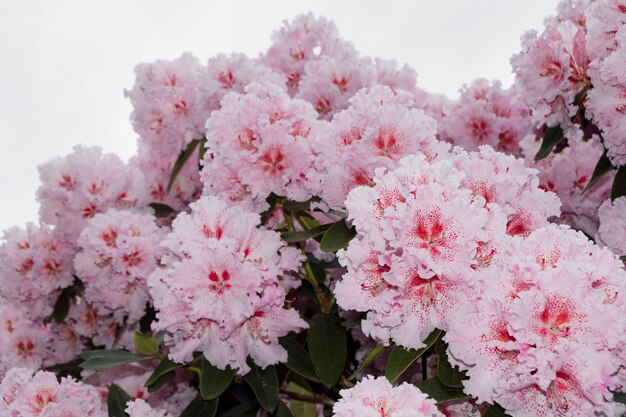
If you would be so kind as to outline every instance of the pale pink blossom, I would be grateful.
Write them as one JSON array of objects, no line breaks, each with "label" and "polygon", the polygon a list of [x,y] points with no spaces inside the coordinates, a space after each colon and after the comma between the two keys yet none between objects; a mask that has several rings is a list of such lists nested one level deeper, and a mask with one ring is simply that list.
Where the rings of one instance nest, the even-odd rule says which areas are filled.
[{"label": "pale pink blossom", "polygon": [[0,247],[0,298],[8,300],[22,310],[22,314],[35,321],[39,321],[51,314],[53,306],[62,288],[71,285],[74,279],[72,261],[75,251],[72,245],[68,245],[56,230],[46,226],[36,226],[30,222],[24,229],[14,227],[4,232],[3,241]]},{"label": "pale pink blossom", "polygon": [[80,249],[74,260],[76,272],[86,286],[84,298],[100,315],[112,314],[119,323],[136,323],[144,315],[146,306],[149,301],[147,278],[157,268],[158,262],[163,253],[160,243],[166,232],[155,225],[155,218],[151,215],[111,209],[102,214],[98,214],[88,221],[87,225],[80,234],[77,244]]},{"label": "pale pink blossom", "polygon": [[173,335],[165,340],[170,347],[170,357],[177,362],[191,361],[193,351],[201,351],[210,362],[221,368],[228,365],[244,374],[250,371],[245,359],[249,356],[262,367],[286,360],[286,352],[278,343],[278,337],[305,328],[306,324],[295,311],[283,309],[285,291],[280,284],[280,278],[299,268],[300,257],[294,254],[295,248],[284,247],[277,233],[260,228],[260,216],[236,206],[230,207],[223,201],[215,197],[205,197],[190,205],[193,213],[179,215],[173,224],[173,230],[163,243],[170,253],[161,260],[165,267],[154,272],[149,279],[150,290],[156,308],[158,321],[153,324],[154,330],[165,330]]},{"label": "pale pink blossom", "polygon": [[613,201],[607,200],[600,206],[598,213],[600,224],[596,238],[597,242],[609,248],[611,251],[620,256],[626,256],[626,197],[621,197]]},{"label": "pale pink blossom", "polygon": [[383,377],[376,378],[369,376],[357,383],[355,387],[340,391],[341,398],[333,407],[333,417],[377,417],[381,416],[396,417],[444,417],[438,410],[434,401],[415,387],[407,383],[394,387]]},{"label": "pale pink blossom", "polygon": [[110,208],[124,209],[141,206],[149,202],[144,178],[140,171],[130,165],[125,165],[115,154],[103,154],[100,148],[76,146],[71,154],[64,157],[58,157],[40,166],[39,169],[41,185],[36,193],[40,204],[40,215],[43,222],[56,226],[58,230],[69,242],[73,243],[89,218]]},{"label": "pale pink blossom", "polygon": [[249,208],[265,207],[265,199],[272,193],[298,201],[305,201],[312,196],[306,187],[307,179],[313,171],[313,160],[309,136],[318,123],[315,111],[309,104],[301,100],[291,98],[280,88],[272,84],[252,84],[245,88],[246,94],[230,93],[223,98],[221,109],[213,113],[207,124],[207,139],[202,178],[205,194],[243,201]]}]

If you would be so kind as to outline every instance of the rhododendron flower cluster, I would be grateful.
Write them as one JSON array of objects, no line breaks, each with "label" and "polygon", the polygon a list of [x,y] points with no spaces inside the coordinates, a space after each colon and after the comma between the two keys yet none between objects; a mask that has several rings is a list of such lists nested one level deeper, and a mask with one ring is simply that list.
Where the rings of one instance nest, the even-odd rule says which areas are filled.
[{"label": "rhododendron flower cluster", "polygon": [[131,122],[137,135],[137,153],[126,163],[96,147],[75,147],[72,153],[40,165],[39,221],[4,231],[0,252],[0,416],[77,416],[147,417],[202,416],[471,417],[488,416],[535,417],[618,417],[626,413],[626,112],[626,3],[622,0],[562,0],[540,34],[530,32],[522,38],[522,50],[511,59],[517,82],[509,87],[482,78],[466,83],[455,101],[417,86],[417,71],[393,61],[365,56],[341,36],[333,23],[310,13],[294,17],[273,34],[270,48],[254,59],[241,54],[218,54],[204,64],[188,52],[177,59],[139,64],[134,86],[125,92],[132,106]]},{"label": "rhododendron flower cluster", "polygon": [[514,89],[503,90],[499,82],[490,82],[480,78],[462,89],[459,99],[447,107],[445,116],[440,119],[440,134],[442,139],[461,146],[468,150],[476,150],[481,145],[489,145],[495,149],[503,152],[515,155],[519,154],[519,141],[531,131],[531,124],[527,108],[523,105],[519,93]]},{"label": "rhododendron flower cluster", "polygon": [[400,167],[393,171],[378,169],[374,187],[358,187],[348,195],[346,206],[358,234],[338,259],[349,269],[335,289],[339,305],[345,308],[368,312],[367,319],[362,322],[364,332],[386,343],[391,339],[406,347],[416,349],[424,346],[422,342],[434,328],[447,329],[448,314],[480,284],[482,271],[487,267],[507,236],[524,236],[547,223],[547,217],[558,213],[558,200],[551,194],[539,189],[534,171],[524,167],[519,160],[483,148],[477,153],[458,152],[454,155],[429,162],[424,157],[410,156],[400,161]]},{"label": "rhododendron flower cluster", "polygon": [[221,109],[215,112],[207,123],[207,138],[203,174],[205,193],[243,202],[249,207],[260,211],[266,208],[265,199],[272,193],[298,201],[307,200],[311,195],[307,188],[307,177],[313,170],[312,166],[313,160],[309,136],[318,123],[317,114],[310,104],[298,99],[291,99],[284,90],[273,84],[251,84],[246,89],[246,94],[231,93],[223,98]]},{"label": "rhododendron flower cluster", "polygon": [[149,300],[147,281],[148,276],[156,269],[163,252],[160,244],[165,232],[156,225],[153,215],[110,209],[105,213],[94,216],[80,234],[77,244],[80,250],[74,259],[75,272],[86,284],[84,298],[93,308],[97,314],[104,316],[112,314],[118,322],[136,323],[144,315],[146,306]]},{"label": "rhododendron flower cluster", "polygon": [[41,220],[47,224],[56,226],[56,230],[65,236],[72,244],[88,220],[98,213],[104,212],[110,208],[124,209],[146,205],[149,201],[142,173],[132,166],[126,165],[114,154],[103,154],[98,147],[86,148],[77,145],[73,153],[63,158],[57,158],[39,167],[41,183],[37,196],[41,206],[40,211]]},{"label": "rhododendron flower cluster", "polygon": [[199,350],[214,365],[223,370],[227,365],[245,375],[250,369],[246,362],[248,354],[262,367],[287,360],[287,352],[278,344],[278,338],[287,334],[308,327],[296,310],[283,308],[285,292],[280,280],[289,288],[289,272],[298,269],[301,258],[294,248],[285,247],[275,232],[258,228],[261,216],[246,211],[237,206],[231,208],[223,201],[215,197],[205,197],[190,205],[193,213],[179,215],[173,224],[173,230],[163,243],[171,252],[162,260],[166,267],[151,275],[149,282],[158,312],[158,320],[153,326],[155,330],[165,330],[172,334],[170,341],[170,357],[176,361],[191,361],[193,351]]},{"label": "rhododendron flower cluster", "polygon": [[376,416],[382,415],[392,417],[402,416],[413,417],[435,417],[444,416],[438,410],[433,400],[429,398],[417,388],[407,383],[394,387],[383,377],[378,378],[368,377],[359,382],[354,388],[341,391],[341,399],[333,406],[333,416],[337,417]]},{"label": "rhododendron flower cluster", "polygon": [[103,417],[107,414],[101,398],[96,388],[82,383],[70,378],[63,378],[59,381],[54,373],[41,371],[34,374],[30,370],[23,368],[14,368],[5,375],[0,384],[0,411],[2,415],[32,417],[38,416],[45,417],[77,417],[81,416],[96,417]]}]

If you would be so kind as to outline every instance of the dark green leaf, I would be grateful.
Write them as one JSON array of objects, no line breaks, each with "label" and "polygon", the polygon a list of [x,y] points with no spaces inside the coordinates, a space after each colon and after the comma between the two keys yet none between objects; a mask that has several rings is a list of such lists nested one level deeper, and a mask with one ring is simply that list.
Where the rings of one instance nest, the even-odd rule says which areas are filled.
[{"label": "dark green leaf", "polygon": [[415,386],[439,403],[470,398],[468,395],[464,394],[462,389],[448,387],[444,385],[435,377],[426,380],[417,382]]},{"label": "dark green leaf", "polygon": [[535,157],[535,160],[539,160],[543,159],[549,155],[552,151],[556,145],[564,139],[564,133],[560,125],[556,125],[548,128],[545,133],[543,139],[541,146]]},{"label": "dark green leaf", "polygon": [[154,210],[154,215],[157,217],[164,217],[177,214],[178,212],[173,208],[168,205],[160,203],[152,203],[148,205]]},{"label": "dark green leaf", "polygon": [[[308,402],[300,401],[294,399],[290,399],[290,404],[293,412],[296,417],[316,417],[316,405]],[[312,396],[313,394],[312,389],[305,379],[298,375],[291,374],[288,383],[288,390],[294,393],[308,395]]]},{"label": "dark green leaf", "polygon": [[482,417],[510,417],[500,405],[496,404],[490,406],[482,413]]},{"label": "dark green leaf", "polygon": [[222,413],[221,413],[219,417],[256,417],[257,413],[255,407],[248,404],[240,404],[236,406]]},{"label": "dark green leaf", "polygon": [[330,314],[318,313],[311,320],[307,338],[310,355],[315,372],[319,379],[326,387],[333,387],[342,375],[347,355],[347,339],[345,331],[336,317]]},{"label": "dark green leaf", "polygon": [[127,402],[131,400],[130,396],[121,388],[115,384],[111,384],[107,398],[107,402],[108,414],[109,417],[125,417],[129,416],[125,412]]},{"label": "dark green leaf", "polygon": [[441,334],[441,330],[435,329],[424,341],[426,347],[416,350],[412,349],[408,350],[400,346],[394,345],[387,360],[385,374],[386,377],[392,384],[420,357],[431,347],[432,347],[439,338]]},{"label": "dark green leaf", "polygon": [[177,176],[184,166],[188,159],[192,156],[198,145],[204,141],[204,139],[193,139],[188,145],[186,149],[180,154],[173,167],[168,183],[167,188],[167,192],[170,192],[173,185]]},{"label": "dark green leaf", "polygon": [[626,195],[626,164],[618,168],[612,187],[611,192],[611,202],[618,198]]},{"label": "dark green leaf", "polygon": [[614,401],[622,404],[626,404],[626,393],[622,392],[613,392],[614,397]]},{"label": "dark green leaf", "polygon": [[175,370],[183,366],[176,363],[167,358],[163,358],[157,366],[154,371],[145,383],[144,386],[148,388],[153,390],[157,390],[164,385],[170,380],[166,379],[171,375],[172,379],[175,375]]},{"label": "dark green leaf", "polygon": [[315,382],[320,382],[315,373],[311,359],[307,351],[294,339],[290,337],[285,337],[280,339],[280,344],[287,350],[288,356],[286,366],[292,371],[306,378]]},{"label": "dark green leaf", "polygon": [[200,379],[200,385],[199,387],[201,395],[205,400],[210,400],[218,397],[228,388],[232,381],[235,373],[229,366],[224,371],[212,365],[205,359],[203,359],[202,368],[202,373]]},{"label": "dark green leaf", "polygon": [[80,356],[86,360],[80,366],[84,369],[86,369],[98,371],[121,365],[144,360],[151,359],[153,357],[146,357],[130,352],[123,350],[94,350],[82,352]]},{"label": "dark green leaf", "polygon": [[273,415],[273,416],[278,417],[294,417],[294,416],[287,406],[281,401],[279,401],[277,407],[276,411]]},{"label": "dark green leaf", "polygon": [[295,214],[297,220],[301,225],[304,228],[308,230],[308,229],[312,229],[321,225],[319,221],[311,216],[307,213],[297,213],[299,214]]},{"label": "dark green leaf", "polygon": [[356,234],[355,229],[349,229],[344,219],[340,221],[332,224],[324,234],[320,242],[320,249],[325,252],[335,252],[347,246],[350,241]]},{"label": "dark green leaf", "polygon": [[435,345],[435,349],[437,354],[437,376],[444,385],[454,388],[463,388],[463,380],[467,379],[464,372],[460,372],[459,368],[450,364],[447,354],[447,344],[440,338]]},{"label": "dark green leaf", "polygon": [[218,405],[218,399],[207,401],[202,399],[200,395],[196,396],[182,412],[181,417],[214,417],[216,413]]},{"label": "dark green leaf", "polygon": [[62,323],[65,319],[69,312],[71,303],[71,299],[73,295],[73,291],[72,287],[65,287],[61,292],[54,305],[53,310],[52,317],[56,323]]},{"label": "dark green leaf", "polygon": [[138,351],[147,355],[158,355],[160,351],[159,347],[159,343],[153,338],[149,336],[144,335],[138,332],[135,332],[134,337],[134,343],[137,350]]},{"label": "dark green leaf", "polygon": [[330,225],[322,225],[309,230],[292,232],[290,231],[281,233],[281,238],[286,242],[298,242],[305,241],[316,236],[320,235],[329,229]]},{"label": "dark green leaf", "polygon": [[312,202],[316,202],[320,201],[319,197],[315,197],[303,202],[299,202],[295,201],[287,200],[282,203],[284,209],[290,213],[293,213],[302,210],[308,210]]},{"label": "dark green leaf", "polygon": [[266,410],[272,412],[276,407],[278,403],[278,398],[279,390],[277,374],[274,366],[269,366],[264,369],[262,369],[256,365],[253,361],[249,360],[248,363],[252,370],[244,376],[244,380],[248,383],[254,392],[259,404]]},{"label": "dark green leaf", "polygon": [[591,178],[584,189],[583,193],[587,192],[591,188],[598,182],[608,173],[613,169],[612,165],[607,155],[607,151],[605,151],[598,161],[595,167]]}]

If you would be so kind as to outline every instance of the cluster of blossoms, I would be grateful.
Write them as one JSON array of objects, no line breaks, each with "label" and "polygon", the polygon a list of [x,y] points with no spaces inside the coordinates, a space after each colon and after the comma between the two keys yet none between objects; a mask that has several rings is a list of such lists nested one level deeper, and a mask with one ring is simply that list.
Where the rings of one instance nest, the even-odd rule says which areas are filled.
[{"label": "cluster of blossoms", "polygon": [[439,134],[441,139],[463,147],[467,150],[473,151],[482,145],[489,145],[499,151],[515,155],[520,153],[519,144],[520,140],[530,133],[532,128],[527,108],[522,102],[515,88],[503,90],[500,83],[479,79],[461,90],[459,99],[447,105],[445,115],[439,119]]},{"label": "cluster of blossoms", "polygon": [[[558,212],[558,203],[553,194],[540,190],[535,171],[523,167],[520,160],[482,148],[479,153],[460,152],[430,163],[423,158],[406,157],[395,171],[378,170],[372,188],[360,187],[348,194],[346,206],[359,234],[338,257],[348,270],[334,290],[341,307],[369,313],[361,323],[364,333],[387,343],[391,341],[409,348],[418,349],[424,346],[423,340],[436,328],[444,330],[454,364],[467,371],[470,379],[464,383],[465,391],[482,402],[498,403],[514,416],[536,416],[566,414],[575,408],[580,415],[621,415],[625,408],[611,401],[611,390],[624,386],[626,273],[621,262],[610,252],[599,248],[582,235],[564,226],[549,225],[546,218]],[[515,206],[518,201],[528,202],[524,207]]]},{"label": "cluster of blossoms", "polygon": [[375,186],[355,188],[347,197],[346,208],[358,234],[345,251],[339,253],[340,262],[348,268],[335,290],[338,302],[343,308],[369,312],[362,324],[365,333],[387,343],[390,339],[408,348],[418,349],[424,346],[423,341],[435,328],[446,329],[449,321],[448,316],[467,295],[470,289],[478,289],[483,271],[489,267],[492,259],[501,249],[504,241],[511,236],[522,237],[547,224],[547,218],[558,214],[558,199],[552,194],[539,189],[535,171],[524,167],[522,161],[485,147],[474,153],[459,151],[429,161],[419,156],[409,156],[400,161],[400,167],[393,171],[379,169],[374,179]]},{"label": "cluster of blossoms", "polygon": [[[499,82],[479,79],[463,87],[456,101],[417,88],[415,70],[395,62],[365,57],[340,36],[333,22],[309,14],[299,16],[274,33],[271,47],[254,60],[240,54],[214,56],[204,65],[190,54],[137,66],[135,86],[126,93],[133,107],[131,121],[138,136],[138,153],[127,163],[96,148],[81,147],[40,167],[40,224],[6,230],[0,250],[0,415],[65,417],[106,415],[106,397],[126,392],[122,405],[128,417],[171,417],[181,415],[188,405],[220,409],[216,415],[279,415],[286,410],[320,416],[333,412],[335,417],[393,417],[478,416],[496,403],[513,417],[618,416],[626,411],[616,394],[626,387],[626,198],[623,190],[626,120],[626,3],[622,0],[564,0],[542,34],[526,34],[521,52],[512,59],[517,84],[505,90]],[[405,372],[392,378],[377,377],[401,349],[424,349],[422,363],[403,364]],[[459,380],[448,387],[460,395],[451,401],[435,402],[447,382],[439,370],[448,363]],[[324,369],[331,360],[356,352],[337,368]],[[205,398],[223,383],[221,398]],[[84,350],[84,369],[73,366]],[[322,349],[314,334],[328,335]],[[207,385],[206,371],[216,375]]]},{"label": "cluster of blossoms", "polygon": [[313,136],[313,141],[315,152],[315,167],[318,172],[317,183],[312,183],[311,187],[330,207],[342,207],[350,190],[358,186],[371,184],[375,169],[379,167],[395,168],[402,157],[420,152],[434,159],[438,154],[447,152],[449,146],[435,140],[436,122],[422,111],[414,108],[415,100],[411,93],[401,90],[396,92],[385,86],[377,86],[366,92],[361,92],[351,99],[349,108],[338,113],[330,123],[323,124]]},{"label": "cluster of blossoms", "polygon": [[30,369],[16,367],[12,369],[5,375],[0,384],[0,413],[4,416],[41,417],[106,417],[107,413],[99,393],[95,387],[77,381],[71,378],[62,378],[59,382],[55,373],[40,371],[34,374]]},{"label": "cluster of blossoms", "polygon": [[298,270],[302,255],[294,248],[285,246],[276,232],[259,228],[261,216],[244,211],[240,206],[229,207],[227,203],[215,197],[205,197],[191,204],[191,214],[180,214],[173,223],[173,230],[162,243],[170,251],[162,260],[164,266],[149,277],[150,290],[154,298],[158,321],[153,326],[154,330],[164,330],[169,333],[170,357],[177,362],[190,362],[195,351],[201,351],[209,362],[223,370],[228,366],[244,374],[251,370],[245,359],[249,356],[262,367],[286,361],[288,352],[278,343],[278,338],[307,327],[295,309],[284,309],[286,290],[294,285],[288,272]]},{"label": "cluster of blossoms", "polygon": [[444,415],[439,412],[434,400],[429,398],[417,388],[407,383],[394,387],[383,377],[378,378],[366,377],[353,388],[341,391],[342,398],[333,406],[334,417],[352,417],[361,416],[368,417],[372,416],[405,417],[443,417]]},{"label": "cluster of blossoms", "polygon": [[163,229],[158,227],[153,215],[110,209],[105,213],[94,216],[80,234],[77,244],[80,249],[74,259],[75,271],[85,284],[84,298],[99,316],[113,316],[118,324],[125,322],[130,325],[137,323],[145,313],[146,306],[150,299],[147,286],[147,278],[155,270],[164,251],[160,245],[165,234]]},{"label": "cluster of blossoms", "polygon": [[304,101],[290,98],[282,88],[273,84],[254,84],[246,87],[245,94],[231,93],[224,97],[221,108],[213,114],[207,123],[205,160],[202,175],[205,194],[223,196],[231,201],[240,202],[257,211],[261,211],[267,208],[266,198],[272,193],[297,201],[304,201],[311,197],[307,186],[309,173],[313,171],[313,160],[309,136],[318,124],[317,114],[310,104]]}]

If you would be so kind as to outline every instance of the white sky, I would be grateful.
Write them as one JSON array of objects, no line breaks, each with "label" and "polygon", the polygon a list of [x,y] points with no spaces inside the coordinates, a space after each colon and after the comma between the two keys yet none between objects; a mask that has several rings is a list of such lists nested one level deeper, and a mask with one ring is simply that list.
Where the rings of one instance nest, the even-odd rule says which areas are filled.
[{"label": "white sky", "polygon": [[189,50],[203,61],[218,53],[242,52],[254,57],[269,46],[271,34],[284,20],[310,10],[335,21],[343,37],[353,42],[363,54],[406,62],[418,71],[418,85],[432,92],[441,92],[453,97],[461,85],[479,77],[501,80],[506,87],[513,82],[509,62],[510,55],[519,50],[519,38],[527,29],[541,29],[543,19],[555,10],[556,0],[285,0],[178,0],[73,0],[0,0],[0,230],[37,220],[38,207],[34,197],[38,184],[37,165],[55,156],[69,153],[75,144],[96,145],[127,160],[135,151],[135,135],[128,119],[131,109],[122,89],[132,87],[134,79],[133,69],[136,64],[161,58],[172,59]]}]

